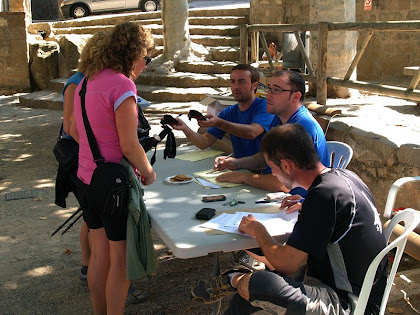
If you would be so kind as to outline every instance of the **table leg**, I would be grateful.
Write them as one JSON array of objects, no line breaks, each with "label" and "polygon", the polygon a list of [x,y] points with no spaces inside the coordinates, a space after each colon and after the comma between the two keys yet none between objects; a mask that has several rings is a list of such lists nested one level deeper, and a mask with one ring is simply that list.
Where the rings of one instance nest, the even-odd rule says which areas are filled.
[{"label": "table leg", "polygon": [[[220,275],[220,261],[219,256],[220,256],[219,252],[215,252],[214,254],[213,252],[213,272],[214,276],[216,276]],[[216,315],[220,314],[221,306],[221,300],[213,304],[213,310],[212,314],[215,315]]]}]

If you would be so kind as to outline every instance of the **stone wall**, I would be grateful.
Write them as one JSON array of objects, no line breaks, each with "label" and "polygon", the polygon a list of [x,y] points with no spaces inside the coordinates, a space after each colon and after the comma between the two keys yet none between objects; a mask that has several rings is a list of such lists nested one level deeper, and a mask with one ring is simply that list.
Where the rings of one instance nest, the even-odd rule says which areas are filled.
[{"label": "stone wall", "polygon": [[[375,32],[359,64],[357,72],[359,80],[371,80],[395,78],[397,76],[403,76],[403,68],[406,66],[420,66],[420,55],[417,48],[420,47],[420,31],[414,32]],[[418,0],[374,0],[371,11],[365,11],[363,5],[363,1],[357,1],[356,6],[356,17],[357,21],[395,21],[420,20],[420,6]]]},{"label": "stone wall", "polygon": [[[359,129],[342,122],[338,121],[331,123],[327,136],[327,140],[332,140],[345,142],[353,148],[354,154],[352,159],[347,168],[353,171],[361,177],[373,193],[379,213],[383,213],[388,192],[393,182],[402,177],[420,176],[420,145],[416,144],[403,144],[399,146],[381,135]],[[398,193],[395,205],[397,207],[412,208],[420,210],[420,182],[416,182],[411,184],[405,184]]]},{"label": "stone wall", "polygon": [[10,94],[18,92],[29,91],[30,89],[29,71],[27,46],[26,39],[25,12],[0,12],[0,26],[2,30],[8,29],[5,31],[0,32],[0,94]]},{"label": "stone wall", "polygon": [[58,18],[59,16],[59,11],[58,4],[57,0],[31,0],[32,15],[32,19],[36,21],[37,20],[54,20]]},{"label": "stone wall", "polygon": [[[420,44],[420,31],[415,32],[378,32],[374,34],[359,64],[357,71],[357,80],[386,80],[394,78],[398,79],[403,77],[403,68],[406,66],[420,66],[420,54],[416,53]],[[250,20],[252,24],[259,24],[276,23],[276,21],[287,24],[292,24],[296,23],[300,24],[309,23],[310,19],[310,0],[295,1],[291,0],[251,0]],[[356,22],[383,21],[391,21],[420,20],[420,9],[418,0],[373,0],[372,10],[368,11],[364,11],[364,1],[356,1]],[[335,13],[335,9],[331,5],[331,14],[332,18],[327,21],[333,21],[333,17]],[[310,40],[313,43],[317,41],[315,33]],[[281,47],[281,38],[279,35],[277,47]],[[313,55],[317,45],[311,46]],[[313,66],[316,67],[316,61]],[[314,12],[315,15],[319,13]]]}]

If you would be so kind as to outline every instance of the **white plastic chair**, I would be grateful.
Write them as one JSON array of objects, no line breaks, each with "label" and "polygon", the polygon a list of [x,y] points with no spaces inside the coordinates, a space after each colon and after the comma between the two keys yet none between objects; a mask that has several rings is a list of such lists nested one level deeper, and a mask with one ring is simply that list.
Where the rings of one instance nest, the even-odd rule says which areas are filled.
[{"label": "white plastic chair", "polygon": [[392,214],[392,210],[394,207],[395,202],[398,191],[401,187],[404,184],[410,182],[416,181],[420,181],[420,176],[415,176],[417,177],[404,177],[399,179],[393,183],[389,191],[386,204],[385,207],[384,214],[383,214],[385,218],[391,219]]},{"label": "white plastic chair", "polygon": [[406,209],[401,211],[393,217],[384,233],[385,238],[388,244],[389,239],[394,228],[399,222],[404,221],[404,232],[381,251],[370,264],[364,279],[361,291],[358,298],[356,295],[349,293],[350,300],[353,306],[353,315],[363,315],[365,311],[366,305],[369,297],[376,272],[379,264],[383,258],[390,251],[395,248],[397,249],[394,258],[390,272],[387,279],[387,283],[381,303],[379,315],[383,315],[385,312],[387,302],[398,267],[404,251],[408,236],[420,222],[420,216],[417,210],[411,209]]},{"label": "white plastic chair", "polygon": [[330,157],[330,165],[327,166],[329,167],[338,168],[342,168],[342,169],[346,168],[350,161],[351,161],[353,154],[353,149],[347,144],[342,142],[336,141],[327,141],[327,145],[328,153]]}]

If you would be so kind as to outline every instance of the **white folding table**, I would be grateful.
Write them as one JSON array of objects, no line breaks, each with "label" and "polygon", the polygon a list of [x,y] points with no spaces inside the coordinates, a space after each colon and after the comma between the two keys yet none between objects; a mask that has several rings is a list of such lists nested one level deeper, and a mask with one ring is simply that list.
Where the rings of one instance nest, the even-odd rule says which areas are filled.
[{"label": "white folding table", "polygon": [[[252,237],[236,234],[230,234],[208,235],[200,225],[200,221],[195,218],[195,213],[206,206],[217,210],[232,209],[239,211],[245,209],[267,207],[267,204],[254,204],[257,200],[266,197],[267,191],[246,185],[229,188],[205,189],[195,181],[184,184],[171,184],[165,181],[166,178],[180,173],[192,176],[194,172],[212,169],[215,157],[193,162],[177,159],[163,159],[163,148],[157,150],[154,169],[158,177],[153,184],[145,187],[145,202],[151,221],[152,227],[176,257],[184,259],[203,256],[214,253],[214,275],[220,275],[219,252],[229,252],[244,249],[258,247],[257,241]],[[202,197],[214,194],[223,194],[227,197],[226,201],[221,201],[205,203],[201,201]],[[194,145],[184,147],[177,147],[177,156],[197,149]],[[233,207],[222,204],[233,199],[246,202]],[[153,154],[150,150],[147,154],[149,158]],[[281,241],[283,237],[275,238]],[[282,240],[287,240],[285,235]]]}]

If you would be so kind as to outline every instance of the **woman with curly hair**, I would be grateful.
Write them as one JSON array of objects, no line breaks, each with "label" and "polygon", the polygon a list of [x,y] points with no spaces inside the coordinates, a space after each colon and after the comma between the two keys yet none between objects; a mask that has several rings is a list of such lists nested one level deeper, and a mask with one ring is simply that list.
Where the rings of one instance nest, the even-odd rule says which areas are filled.
[{"label": "woman with curly hair", "polygon": [[[137,93],[134,81],[146,67],[150,60],[149,56],[154,47],[153,39],[149,31],[131,22],[125,22],[117,25],[106,37],[102,45],[95,50],[89,52],[89,58],[80,62],[79,69],[88,79],[85,98],[87,116],[100,151],[106,162],[120,163],[124,156],[141,177],[144,185],[150,185],[155,181],[156,176],[137,137]],[[74,112],[79,140],[79,159],[78,178],[79,192],[84,213],[84,218],[90,230],[91,242],[91,253],[88,272],[88,285],[95,314],[123,314],[129,286],[129,282],[126,278],[126,242],[127,216],[115,216],[106,213],[88,202],[89,187],[93,173],[96,167],[88,141],[82,116],[81,101],[79,94],[82,84],[81,82],[76,90],[74,106]]]}]

